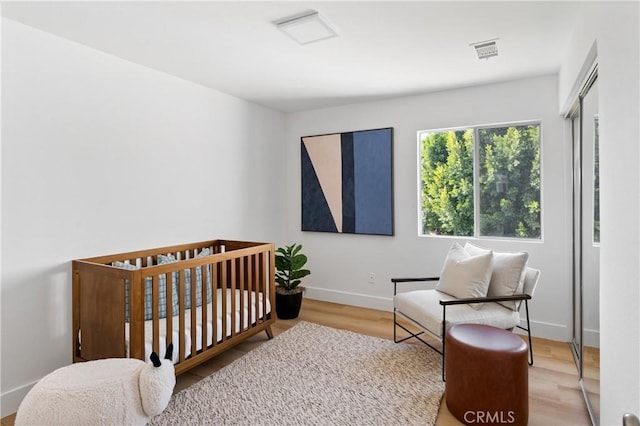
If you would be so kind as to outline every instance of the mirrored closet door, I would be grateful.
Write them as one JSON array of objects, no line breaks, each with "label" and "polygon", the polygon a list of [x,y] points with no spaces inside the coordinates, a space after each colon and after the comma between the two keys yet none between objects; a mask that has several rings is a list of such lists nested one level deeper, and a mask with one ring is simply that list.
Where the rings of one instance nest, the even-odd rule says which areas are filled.
[{"label": "mirrored closet door", "polygon": [[573,336],[571,344],[578,371],[579,379],[592,422],[596,426],[599,418],[599,277],[600,253],[599,186],[599,139],[598,92],[597,69],[588,78],[580,95],[579,100],[570,117],[572,123],[573,151],[573,216],[574,220],[573,233]]}]

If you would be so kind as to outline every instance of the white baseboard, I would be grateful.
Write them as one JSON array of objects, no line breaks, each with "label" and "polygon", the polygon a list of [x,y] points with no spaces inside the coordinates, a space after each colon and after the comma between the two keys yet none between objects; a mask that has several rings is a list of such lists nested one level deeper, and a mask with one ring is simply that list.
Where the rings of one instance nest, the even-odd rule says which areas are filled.
[{"label": "white baseboard", "polygon": [[24,398],[31,389],[38,381],[33,382],[13,389],[6,392],[2,393],[1,397],[0,408],[0,417],[5,417],[14,413],[16,413],[20,404]]},{"label": "white baseboard", "polygon": [[600,348],[600,339],[599,330],[585,329],[583,332],[584,345],[588,347]]},{"label": "white baseboard", "polygon": [[[570,338],[568,331],[568,327],[564,325],[543,322],[532,320],[530,320],[532,332],[531,333],[533,337],[537,337],[560,342],[569,342]],[[519,329],[515,329],[516,333],[521,334],[526,334],[526,331]],[[520,325],[526,325],[526,317],[522,318]]]},{"label": "white baseboard", "polygon": [[340,291],[309,287],[306,286],[305,297],[311,299],[335,303],[385,311],[392,312],[393,310],[393,304],[392,299],[387,298]]},{"label": "white baseboard", "polygon": [[[319,288],[306,287],[305,297],[311,299],[354,306],[391,312],[393,311],[393,303],[391,298],[373,296]],[[532,336],[563,342],[568,342],[570,338],[567,326],[563,325],[536,321],[531,320]],[[527,333],[519,329],[516,329],[518,333]],[[523,317],[522,323],[526,323],[526,319]]]}]

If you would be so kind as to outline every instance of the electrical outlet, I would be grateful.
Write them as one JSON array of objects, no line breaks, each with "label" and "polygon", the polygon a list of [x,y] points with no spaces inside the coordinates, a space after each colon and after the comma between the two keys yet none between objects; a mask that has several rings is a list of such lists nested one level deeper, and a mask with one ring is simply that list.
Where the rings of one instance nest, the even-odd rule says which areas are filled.
[{"label": "electrical outlet", "polygon": [[371,272],[368,275],[368,283],[372,284],[375,283],[375,273]]}]

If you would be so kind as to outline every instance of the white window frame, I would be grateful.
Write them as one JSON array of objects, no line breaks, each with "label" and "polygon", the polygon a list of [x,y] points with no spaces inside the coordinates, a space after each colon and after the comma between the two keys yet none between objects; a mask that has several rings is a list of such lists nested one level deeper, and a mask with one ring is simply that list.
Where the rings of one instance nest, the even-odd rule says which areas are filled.
[{"label": "white window frame", "polygon": [[[417,132],[417,229],[419,237],[438,238],[464,238],[520,241],[543,242],[543,194],[543,124],[541,119],[526,120],[478,125],[458,126],[421,130]],[[529,126],[537,125],[539,129],[538,149],[539,153],[540,197],[540,236],[533,238],[479,235],[480,211],[480,193],[479,180],[480,176],[479,163],[479,130],[507,127]],[[468,236],[460,235],[448,235],[426,234],[422,232],[422,151],[422,141],[427,134],[449,131],[459,131],[461,130],[473,130],[473,191],[474,213],[474,226],[473,235]]]}]

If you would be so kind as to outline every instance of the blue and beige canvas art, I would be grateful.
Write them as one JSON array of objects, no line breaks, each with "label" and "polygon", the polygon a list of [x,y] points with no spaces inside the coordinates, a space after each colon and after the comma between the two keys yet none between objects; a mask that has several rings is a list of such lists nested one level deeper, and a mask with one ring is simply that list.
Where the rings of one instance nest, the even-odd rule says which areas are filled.
[{"label": "blue and beige canvas art", "polygon": [[310,231],[382,235],[393,235],[393,213],[392,150],[393,128],[377,129],[301,137],[302,190],[302,231]]}]

